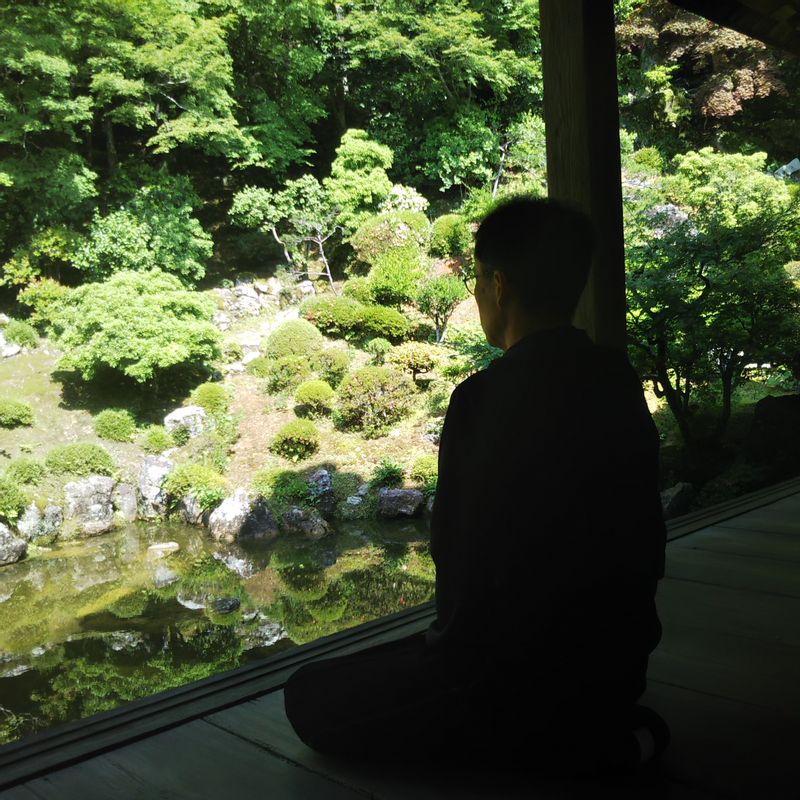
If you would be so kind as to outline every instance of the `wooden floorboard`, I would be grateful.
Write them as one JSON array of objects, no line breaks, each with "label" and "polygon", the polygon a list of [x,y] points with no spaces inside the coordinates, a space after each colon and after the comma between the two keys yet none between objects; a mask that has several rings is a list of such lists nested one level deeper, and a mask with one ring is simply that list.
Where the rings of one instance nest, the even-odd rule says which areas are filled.
[{"label": "wooden floorboard", "polygon": [[673,548],[696,548],[718,552],[743,555],[755,559],[771,559],[792,562],[800,572],[800,538],[778,532],[755,531],[747,528],[715,526],[708,529],[676,540],[670,543],[667,550],[667,560]]},{"label": "wooden floorboard", "polygon": [[195,721],[170,731],[153,736],[78,765],[58,771],[28,784],[29,789],[44,800],[117,800],[163,798],[174,800],[252,800],[266,798],[270,800],[297,800],[302,797],[336,800],[354,800],[365,795],[289,762],[254,744],[203,721]]},{"label": "wooden floorboard", "polygon": [[733,517],[718,524],[723,527],[742,529],[755,532],[763,532],[786,535],[800,538],[800,521],[798,512],[790,511],[773,512],[768,509],[759,509],[741,517]]}]

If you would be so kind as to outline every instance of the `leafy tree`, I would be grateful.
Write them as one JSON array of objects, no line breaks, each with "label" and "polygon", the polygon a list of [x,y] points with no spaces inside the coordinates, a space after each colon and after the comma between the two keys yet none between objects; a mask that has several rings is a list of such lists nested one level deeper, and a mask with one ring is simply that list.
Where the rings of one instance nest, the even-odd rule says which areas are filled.
[{"label": "leafy tree", "polygon": [[417,308],[434,323],[437,343],[443,342],[447,324],[455,309],[467,296],[467,291],[461,279],[452,275],[434,277],[423,283],[416,297]]},{"label": "leafy tree", "polygon": [[210,321],[215,309],[213,302],[206,296],[185,290],[177,278],[157,270],[145,272],[120,271],[104,282],[89,284],[71,290],[59,304],[52,324],[56,339],[64,352],[59,368],[78,370],[85,380],[90,380],[104,369],[114,370],[141,384],[156,384],[160,376],[172,369],[183,367],[205,368],[220,355],[220,334]]},{"label": "leafy tree", "polygon": [[800,291],[793,285],[785,266],[800,248],[800,205],[797,194],[784,183],[763,172],[767,155],[728,155],[707,148],[674,158],[674,172],[650,187],[627,195],[626,210],[628,237],[627,270],[629,354],[640,375],[652,381],[656,396],[665,397],[685,442],[691,446],[702,438],[693,419],[692,390],[702,399],[721,399],[721,410],[709,442],[720,440],[730,417],[732,391],[744,382],[743,365],[752,362],[789,363],[797,347],[800,324]]}]

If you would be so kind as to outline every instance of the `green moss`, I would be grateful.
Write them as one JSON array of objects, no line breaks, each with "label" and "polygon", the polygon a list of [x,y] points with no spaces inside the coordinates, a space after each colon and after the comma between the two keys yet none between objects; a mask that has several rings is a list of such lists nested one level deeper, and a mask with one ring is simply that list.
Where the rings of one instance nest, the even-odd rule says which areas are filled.
[{"label": "green moss", "polygon": [[82,476],[97,474],[109,476],[113,474],[115,467],[112,457],[103,447],[90,443],[76,443],[53,448],[46,456],[45,463],[48,469],[57,474],[68,474]]}]

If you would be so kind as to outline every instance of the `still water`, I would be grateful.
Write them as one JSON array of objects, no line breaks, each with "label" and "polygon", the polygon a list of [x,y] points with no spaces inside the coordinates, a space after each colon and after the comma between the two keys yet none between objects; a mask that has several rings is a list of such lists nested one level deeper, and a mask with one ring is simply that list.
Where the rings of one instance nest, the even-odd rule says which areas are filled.
[{"label": "still water", "polygon": [[[204,530],[179,524],[134,524],[107,535],[67,543],[34,553],[22,562],[0,568],[0,743],[13,741],[33,732],[112,708],[127,702],[251,662],[294,646],[432,599],[434,574],[426,522],[418,521],[340,523],[335,533],[315,544],[285,536],[273,543],[243,542],[236,545],[215,544]],[[158,558],[147,548],[162,542],[177,542],[178,551]]]}]

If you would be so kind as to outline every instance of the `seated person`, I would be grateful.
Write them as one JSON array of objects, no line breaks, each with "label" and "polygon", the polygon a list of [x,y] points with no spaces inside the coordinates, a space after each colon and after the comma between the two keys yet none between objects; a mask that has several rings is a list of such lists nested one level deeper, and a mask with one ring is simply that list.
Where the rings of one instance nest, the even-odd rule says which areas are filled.
[{"label": "seated person", "polygon": [[654,600],[658,581],[663,576],[666,533],[658,488],[659,437],[645,401],[641,383],[623,351],[597,345],[570,323],[590,270],[593,233],[585,215],[554,201],[518,197],[499,206],[484,219],[476,233],[474,295],[487,341],[505,352],[487,368],[469,377],[454,389],[441,434],[438,485],[431,520],[431,549],[436,568],[436,619],[425,632],[350,655],[305,665],[292,675],[285,688],[285,712],[300,738],[311,747],[327,753],[405,757],[415,754],[437,759],[493,753],[522,755],[525,763],[576,773],[635,766],[665,749],[669,734],[658,714],[635,704],[646,688],[647,659],[662,637]]}]

